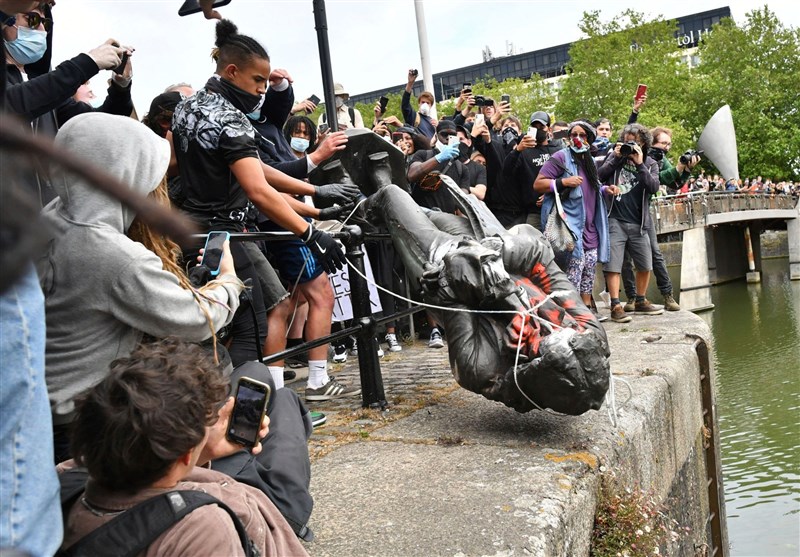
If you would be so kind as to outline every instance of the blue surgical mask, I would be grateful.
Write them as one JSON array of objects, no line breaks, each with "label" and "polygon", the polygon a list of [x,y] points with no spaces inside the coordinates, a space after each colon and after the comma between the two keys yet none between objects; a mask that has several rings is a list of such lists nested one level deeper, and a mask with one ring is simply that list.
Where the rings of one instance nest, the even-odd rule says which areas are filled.
[{"label": "blue surgical mask", "polygon": [[5,41],[5,46],[8,52],[17,63],[24,65],[36,62],[44,56],[47,49],[47,32],[35,30],[27,27],[17,27],[18,34],[16,39],[12,41]]},{"label": "blue surgical mask", "polygon": [[290,143],[291,147],[294,151],[299,152],[305,153],[309,147],[310,143],[308,139],[297,137],[292,137]]}]

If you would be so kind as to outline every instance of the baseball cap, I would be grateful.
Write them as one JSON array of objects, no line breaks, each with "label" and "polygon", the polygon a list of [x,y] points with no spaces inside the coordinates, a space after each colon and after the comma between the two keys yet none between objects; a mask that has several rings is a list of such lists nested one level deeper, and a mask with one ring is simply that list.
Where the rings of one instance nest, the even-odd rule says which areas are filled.
[{"label": "baseball cap", "polygon": [[550,126],[550,116],[546,112],[542,111],[537,111],[531,114],[530,121],[531,126],[537,121],[545,126]]}]

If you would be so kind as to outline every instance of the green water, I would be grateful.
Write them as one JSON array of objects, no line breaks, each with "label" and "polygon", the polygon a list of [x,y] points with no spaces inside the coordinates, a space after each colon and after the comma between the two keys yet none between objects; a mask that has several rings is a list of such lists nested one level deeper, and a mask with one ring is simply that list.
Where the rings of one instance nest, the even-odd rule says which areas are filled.
[{"label": "green water", "polygon": [[748,285],[743,280],[711,288],[714,310],[699,314],[711,327],[715,341],[715,363],[717,379],[717,401],[720,430],[728,530],[732,556],[800,556],[800,281],[789,281],[788,259],[764,260],[761,284]]}]

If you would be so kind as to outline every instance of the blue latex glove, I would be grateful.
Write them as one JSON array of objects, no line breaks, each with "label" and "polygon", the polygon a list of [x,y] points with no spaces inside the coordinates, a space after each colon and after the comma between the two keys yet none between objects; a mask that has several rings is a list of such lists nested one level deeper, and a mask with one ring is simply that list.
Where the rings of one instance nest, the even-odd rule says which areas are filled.
[{"label": "blue latex glove", "polygon": [[442,152],[438,153],[435,157],[436,161],[440,163],[454,159],[458,157],[460,153],[458,145],[447,145]]}]

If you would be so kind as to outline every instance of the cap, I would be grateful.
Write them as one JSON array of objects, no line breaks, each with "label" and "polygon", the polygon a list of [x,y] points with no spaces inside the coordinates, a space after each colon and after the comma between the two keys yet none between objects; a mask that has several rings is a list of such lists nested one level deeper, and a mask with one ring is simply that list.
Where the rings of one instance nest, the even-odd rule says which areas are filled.
[{"label": "cap", "polygon": [[458,130],[457,129],[455,123],[451,120],[444,119],[440,120],[437,126],[436,131],[437,134],[446,131],[450,131],[454,133]]},{"label": "cap", "polygon": [[334,86],[334,95],[337,96],[343,96],[347,98],[349,98],[349,93],[346,92],[342,84],[340,83],[335,83]]},{"label": "cap", "polygon": [[185,98],[184,95],[177,91],[173,91],[171,92],[163,93],[155,97],[152,101],[149,109],[148,114],[155,116],[166,111],[174,111],[175,107]]},{"label": "cap", "polygon": [[463,133],[467,136],[469,137],[471,132],[472,126],[472,124],[466,123],[463,125],[456,125],[456,129],[457,133],[459,131]]},{"label": "cap", "polygon": [[550,115],[543,111],[536,111],[531,115],[530,119],[530,123],[532,126],[535,122],[539,122],[545,126],[550,126]]}]

